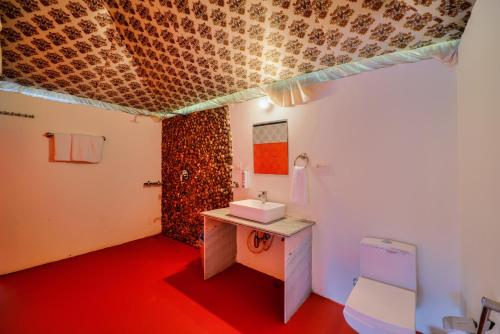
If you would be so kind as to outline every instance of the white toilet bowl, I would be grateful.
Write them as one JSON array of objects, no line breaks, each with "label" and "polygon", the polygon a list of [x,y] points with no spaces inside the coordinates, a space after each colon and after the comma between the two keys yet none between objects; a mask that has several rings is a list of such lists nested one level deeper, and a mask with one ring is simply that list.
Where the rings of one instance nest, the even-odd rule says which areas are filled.
[{"label": "white toilet bowl", "polygon": [[415,304],[416,299],[415,292],[400,288],[361,277],[352,291],[345,305],[344,312],[344,316],[348,324],[359,333],[364,334],[415,334]]},{"label": "white toilet bowl", "polygon": [[360,270],[361,275],[349,296],[343,312],[345,319],[350,326],[360,334],[415,334],[416,282],[416,246],[384,239],[366,238],[361,241]]}]

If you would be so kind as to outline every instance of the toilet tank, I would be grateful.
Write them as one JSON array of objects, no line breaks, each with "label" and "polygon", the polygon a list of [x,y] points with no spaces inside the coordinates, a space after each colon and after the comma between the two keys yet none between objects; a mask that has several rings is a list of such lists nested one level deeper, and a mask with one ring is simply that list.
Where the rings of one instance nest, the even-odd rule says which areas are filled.
[{"label": "toilet tank", "polygon": [[370,238],[365,238],[361,241],[360,250],[360,276],[384,283],[414,291],[416,291],[417,286],[416,263],[416,246],[409,244],[386,239]]}]

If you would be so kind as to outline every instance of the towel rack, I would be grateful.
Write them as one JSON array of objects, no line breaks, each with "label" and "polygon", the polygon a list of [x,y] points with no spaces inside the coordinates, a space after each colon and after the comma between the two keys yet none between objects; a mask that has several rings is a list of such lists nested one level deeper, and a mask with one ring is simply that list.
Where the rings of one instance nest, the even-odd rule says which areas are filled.
[{"label": "towel rack", "polygon": [[9,112],[1,110],[0,111],[0,115],[12,116],[19,117],[29,118],[33,118],[36,117],[32,114],[22,113]]},{"label": "towel rack", "polygon": [[[50,132],[46,132],[44,135],[49,138],[54,136],[54,133]],[[106,141],[106,137],[104,136],[102,136],[103,140]]]},{"label": "towel rack", "polygon": [[294,162],[294,166],[297,166],[297,160],[305,160],[305,164],[304,167],[307,167],[309,164],[309,158],[307,154],[308,153],[301,153],[295,158]]}]

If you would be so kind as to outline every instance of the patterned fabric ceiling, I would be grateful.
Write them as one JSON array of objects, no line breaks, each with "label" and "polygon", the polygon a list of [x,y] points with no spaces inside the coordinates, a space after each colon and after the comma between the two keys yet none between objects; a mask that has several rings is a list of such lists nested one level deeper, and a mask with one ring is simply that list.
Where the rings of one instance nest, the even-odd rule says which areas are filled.
[{"label": "patterned fabric ceiling", "polygon": [[29,86],[155,112],[171,111],[249,88],[365,58],[428,45],[460,38],[470,14],[474,0],[267,0],[144,0],[0,0],[0,18],[3,24],[1,39],[3,55],[3,80]]}]

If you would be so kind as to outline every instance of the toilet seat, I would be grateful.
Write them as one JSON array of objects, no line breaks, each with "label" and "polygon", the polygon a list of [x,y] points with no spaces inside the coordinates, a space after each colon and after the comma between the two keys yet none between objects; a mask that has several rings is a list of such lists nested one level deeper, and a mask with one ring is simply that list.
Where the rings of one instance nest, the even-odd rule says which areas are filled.
[{"label": "toilet seat", "polygon": [[344,312],[344,317],[351,327],[361,334],[415,334],[415,315],[416,299],[415,292],[386,284],[362,277],[360,277],[349,297],[345,305]]}]

